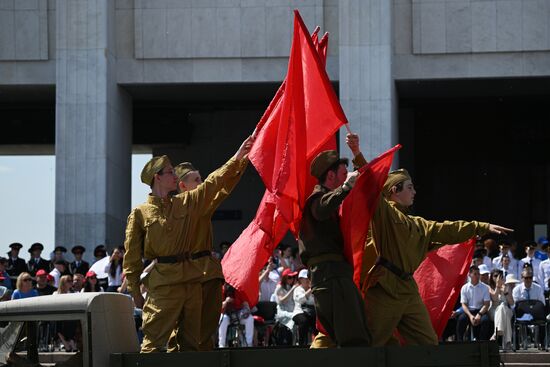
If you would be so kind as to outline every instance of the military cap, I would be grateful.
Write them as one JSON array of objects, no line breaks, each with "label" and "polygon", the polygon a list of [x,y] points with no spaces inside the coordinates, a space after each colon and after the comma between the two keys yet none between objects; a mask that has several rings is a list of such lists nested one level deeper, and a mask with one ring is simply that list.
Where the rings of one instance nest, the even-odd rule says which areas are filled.
[{"label": "military cap", "polygon": [[181,180],[184,176],[190,172],[196,171],[196,170],[192,164],[193,163],[188,162],[184,162],[177,165],[174,170],[179,180]]},{"label": "military cap", "polygon": [[141,180],[144,184],[151,185],[153,179],[155,174],[162,170],[163,168],[171,163],[167,155],[159,156],[154,157],[146,163],[141,173]]},{"label": "military cap", "polygon": [[31,253],[36,250],[41,250],[41,252],[44,248],[44,246],[40,243],[37,242],[37,243],[32,244],[30,248],[28,250],[29,253]]},{"label": "military cap", "polygon": [[311,175],[319,179],[327,172],[329,168],[338,162],[348,165],[348,160],[345,158],[340,158],[338,152],[334,150],[328,150],[320,153],[314,158],[311,164],[310,171]]},{"label": "military cap", "polygon": [[97,257],[98,252],[103,252],[106,256],[107,251],[106,247],[103,245],[99,245],[95,247],[94,252],[94,257]]},{"label": "military cap", "polygon": [[383,192],[386,197],[391,196],[391,188],[397,185],[402,182],[412,179],[410,175],[406,169],[399,169],[389,173],[385,183],[383,187]]},{"label": "military cap", "polygon": [[74,255],[75,252],[82,252],[82,253],[86,251],[85,247],[81,245],[77,245],[73,247],[72,247],[71,251]]},{"label": "military cap", "polygon": [[19,250],[24,246],[20,243],[13,243],[9,245],[10,248]]},{"label": "military cap", "polygon": [[63,246],[56,246],[54,250],[54,252],[61,252],[66,253],[67,251],[67,249]]}]

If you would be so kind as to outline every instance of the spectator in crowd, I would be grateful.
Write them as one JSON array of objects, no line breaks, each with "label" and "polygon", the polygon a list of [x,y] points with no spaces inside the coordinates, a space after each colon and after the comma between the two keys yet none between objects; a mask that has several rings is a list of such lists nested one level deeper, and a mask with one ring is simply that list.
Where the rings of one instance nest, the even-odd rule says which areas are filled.
[{"label": "spectator in crowd", "polygon": [[503,271],[504,277],[506,277],[510,274],[513,274],[517,279],[518,277],[517,266],[517,262],[516,265],[512,265],[512,261],[510,257],[507,255],[502,255],[501,258],[500,269],[499,267],[495,267],[495,268]]},{"label": "spectator in crowd", "polygon": [[544,249],[544,248],[548,246],[549,242],[547,237],[546,236],[542,236],[537,239],[537,243],[540,247],[540,250],[535,251],[535,257],[542,261],[547,260],[549,257],[547,253]]},{"label": "spectator in crowd", "polygon": [[518,276],[517,269],[518,265],[516,260],[512,256],[511,248],[512,240],[505,238],[500,241],[499,246],[500,251],[500,255],[493,259],[493,267],[498,269],[503,270],[504,266],[502,263],[503,261],[503,257],[506,256],[508,257],[509,261],[508,269],[504,272],[506,277],[506,273],[512,271],[516,277]]},{"label": "spectator in crowd", "polygon": [[[0,286],[3,286],[10,290],[14,289],[13,288],[12,283],[10,276],[10,275],[7,271],[8,259],[4,258],[5,257],[0,257],[0,275],[3,279],[4,280],[0,281]],[[26,264],[25,267],[26,269]]]},{"label": "spectator in crowd", "polygon": [[275,298],[277,305],[277,310],[275,320],[292,330],[294,325],[293,317],[295,316],[294,290],[298,287],[296,280],[297,272],[293,272],[288,268],[283,270],[281,280],[277,286],[275,292]]},{"label": "spectator in crowd", "polygon": [[273,257],[270,257],[266,266],[261,270],[259,279],[260,289],[259,297],[259,301],[274,301],[274,293],[278,283],[280,279],[280,276],[277,270],[273,261]]},{"label": "spectator in crowd", "polygon": [[75,273],[73,276],[73,285],[72,283],[73,292],[78,293],[82,292],[84,285],[84,275],[79,273]]},{"label": "spectator in crowd", "polygon": [[499,248],[493,234],[487,234],[482,237],[482,241],[486,250],[487,250],[487,255],[492,259],[493,259],[499,255]]},{"label": "spectator in crowd", "polygon": [[98,282],[97,275],[94,271],[88,271],[86,274],[84,287],[81,292],[104,292],[104,289],[100,286]]},{"label": "spectator in crowd", "polygon": [[70,275],[64,275],[60,277],[59,281],[59,285],[57,291],[54,292],[54,294],[63,294],[74,293],[72,288],[73,284],[73,277]]},{"label": "spectator in crowd", "polygon": [[298,326],[299,346],[306,346],[308,343],[308,333],[310,330],[314,331],[315,329],[316,316],[314,302],[314,297],[312,293],[311,282],[308,276],[308,269],[302,269],[298,275],[298,279],[299,285],[294,289],[293,298],[295,306],[293,320]]},{"label": "spectator in crowd", "polygon": [[32,275],[30,276],[35,276],[38,270],[42,269],[48,272],[50,271],[49,262],[41,257],[41,254],[44,248],[44,246],[40,243],[34,243],[28,250],[31,256],[29,261],[27,264],[28,272]]},{"label": "spectator in crowd", "polygon": [[480,281],[485,284],[488,285],[490,284],[490,272],[485,264],[482,264],[478,266],[480,274]]},{"label": "spectator in crowd", "polygon": [[107,250],[105,246],[103,245],[99,245],[95,247],[94,252],[94,263],[102,259],[107,256]]},{"label": "spectator in crowd", "polygon": [[49,275],[45,270],[41,269],[37,271],[36,276],[36,285],[35,287],[40,296],[49,295],[53,294],[57,289],[57,288],[49,284],[48,283],[48,275]]},{"label": "spectator in crowd", "polygon": [[488,255],[488,250],[486,249],[484,244],[480,238],[476,243],[475,250],[480,252],[483,258],[483,259],[482,263],[486,265],[488,270],[491,271],[492,269],[492,260]]},{"label": "spectator in crowd", "polygon": [[[67,251],[67,249],[63,246],[56,246],[53,252],[53,255],[50,262],[50,271],[54,269],[55,268],[55,264],[57,261],[61,260],[66,262],[65,255]],[[70,274],[68,266],[68,262],[66,268],[65,266],[65,271],[66,272],[61,275],[66,275]]]},{"label": "spectator in crowd", "polygon": [[23,272],[18,276],[16,284],[16,289],[11,296],[12,300],[34,297],[39,296],[37,290],[33,288],[32,279],[31,275],[27,272]]},{"label": "spectator in crowd", "polygon": [[118,292],[118,288],[122,285],[122,271],[124,251],[123,248],[119,247],[114,249],[109,262],[105,267],[105,271],[108,275],[108,283],[107,292]]},{"label": "spectator in crowd", "polygon": [[75,245],[77,246],[72,247],[71,252],[73,253],[75,260],[69,264],[69,269],[70,273],[74,275],[74,274],[78,273],[83,275],[87,273],[90,267],[89,263],[83,260],[82,258],[85,251],[85,247],[80,245]]},{"label": "spectator in crowd", "polygon": [[[63,321],[57,323],[58,332],[58,336],[66,352],[72,352],[77,350],[75,339],[76,334],[78,325],[78,321]],[[73,284],[73,277],[70,275],[62,275],[59,281],[59,286],[57,290],[52,294],[56,295],[74,293],[72,288]]]},{"label": "spectator in crowd", "polygon": [[281,272],[282,271],[286,270],[284,269],[289,269],[293,272],[297,270],[296,263],[296,262],[293,256],[293,250],[291,246],[286,244],[281,244],[280,246],[282,255],[280,260],[280,265],[282,268]]},{"label": "spectator in crowd", "polygon": [[[95,247],[94,252],[94,263],[106,257],[107,255],[107,250],[105,246],[103,245],[99,245]],[[98,284],[105,290],[107,289],[108,285],[108,277],[99,277],[98,275]]]},{"label": "spectator in crowd", "polygon": [[61,277],[65,275],[69,275],[70,274],[66,274],[67,270],[67,264],[65,260],[59,259],[55,261],[54,265],[54,269],[49,273],[54,279],[54,286],[58,288],[59,288],[59,282]]},{"label": "spectator in crowd", "polygon": [[243,300],[239,292],[230,285],[226,283],[223,288],[223,292],[222,313],[220,318],[218,334],[218,344],[219,348],[227,347],[226,342],[228,328],[231,321],[240,323],[245,326],[245,339],[248,347],[253,346],[254,323],[254,319],[250,311],[249,303]]},{"label": "spectator in crowd", "polygon": [[514,304],[514,301],[512,295],[512,290],[517,281],[513,276],[508,277],[510,282],[506,283],[502,270],[495,269],[491,272],[490,283],[490,291],[491,302],[490,315],[494,321],[494,333],[491,338],[491,340],[495,340],[499,337],[504,338],[504,344],[506,349],[510,349],[512,333],[511,322],[513,314],[512,308]]},{"label": "spectator in crowd", "polygon": [[526,268],[522,270],[522,283],[515,287],[513,291],[513,299],[515,303],[526,300],[538,300],[545,304],[544,292],[541,286],[533,282],[533,274],[532,269]]},{"label": "spectator in crowd", "polygon": [[[550,292],[550,256],[549,258],[541,262],[539,266],[539,270],[542,281],[541,287],[542,285],[545,292],[545,295],[548,296]],[[547,253],[550,253],[550,248],[548,242],[549,241],[545,241],[547,242],[542,244],[541,250]]]},{"label": "spectator in crowd", "polygon": [[471,266],[469,272],[470,281],[461,288],[461,302],[464,313],[459,316],[457,322],[457,340],[462,342],[468,323],[474,328],[474,334],[480,340],[489,340],[491,333],[492,327],[488,312],[490,304],[490,298],[489,287],[480,281],[480,275],[478,266]]},{"label": "spectator in crowd", "polygon": [[526,252],[526,257],[520,260],[522,264],[529,264],[533,271],[534,277],[533,281],[543,287],[543,281],[542,276],[540,270],[540,266],[541,260],[536,258],[535,254],[537,247],[537,243],[533,241],[528,241],[524,243],[524,247]]},{"label": "spectator in crowd", "polygon": [[24,246],[20,243],[13,243],[9,245],[10,249],[8,253],[8,261],[6,266],[6,270],[9,275],[10,279],[10,283],[11,285],[11,280],[15,280],[22,272],[27,272],[27,266],[22,258],[19,258],[20,249]]}]

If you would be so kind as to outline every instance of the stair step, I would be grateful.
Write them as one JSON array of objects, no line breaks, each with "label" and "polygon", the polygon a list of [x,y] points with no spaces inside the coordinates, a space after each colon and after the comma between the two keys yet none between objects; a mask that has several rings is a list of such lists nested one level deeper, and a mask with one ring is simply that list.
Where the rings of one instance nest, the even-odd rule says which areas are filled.
[{"label": "stair step", "polygon": [[536,352],[524,353],[515,352],[508,352],[504,353],[500,353],[501,361],[503,361],[507,366],[514,363],[518,363],[532,365],[536,366],[541,363],[550,366],[550,353],[546,352]]}]

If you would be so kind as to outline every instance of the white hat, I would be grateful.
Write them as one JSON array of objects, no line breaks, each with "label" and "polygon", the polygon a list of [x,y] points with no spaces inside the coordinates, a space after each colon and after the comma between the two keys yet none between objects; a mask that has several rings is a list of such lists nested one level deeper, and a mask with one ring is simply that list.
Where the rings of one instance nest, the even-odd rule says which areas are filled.
[{"label": "white hat", "polygon": [[308,271],[307,269],[303,269],[299,272],[298,277],[299,278],[308,278]]},{"label": "white hat", "polygon": [[506,277],[505,285],[506,284],[514,284],[519,283],[519,280],[517,280],[514,274],[508,274]]},{"label": "white hat", "polygon": [[489,274],[490,272],[487,266],[488,265],[482,264],[478,267],[479,269],[480,275]]}]

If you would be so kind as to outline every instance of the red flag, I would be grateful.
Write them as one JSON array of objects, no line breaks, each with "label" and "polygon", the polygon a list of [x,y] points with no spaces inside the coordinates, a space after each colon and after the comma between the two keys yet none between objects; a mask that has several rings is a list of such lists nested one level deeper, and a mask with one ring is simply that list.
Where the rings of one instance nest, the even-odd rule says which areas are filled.
[{"label": "red flag", "polygon": [[415,272],[414,277],[418,285],[419,292],[429,312],[432,324],[437,335],[440,337],[445,329],[447,322],[452,312],[468,273],[474,250],[475,239],[472,239],[461,244],[449,246],[444,246],[435,251],[430,252],[428,256]]},{"label": "red flag", "polygon": [[361,173],[358,178],[353,189],[343,202],[341,209],[341,218],[340,225],[344,239],[344,253],[346,258],[354,268],[354,282],[359,287],[364,248],[368,230],[372,216],[378,204],[382,189],[388,175],[393,159],[395,152],[402,147],[397,145],[379,156],[363,167],[359,170]]},{"label": "red flag", "polygon": [[258,278],[259,272],[276,246],[286,234],[289,228],[297,235],[302,210],[306,199],[314,186],[309,171],[309,163],[321,149],[336,148],[334,134],[346,120],[323,66],[325,62],[319,59],[318,50],[326,50],[326,36],[322,46],[315,45],[297,11],[295,11],[294,34],[290,55],[287,76],[255,129],[256,141],[249,156],[266,186],[266,192],[253,221],[230,248],[222,260],[223,271],[226,281],[241,292],[246,300],[252,305],[256,303],[259,289]]}]

